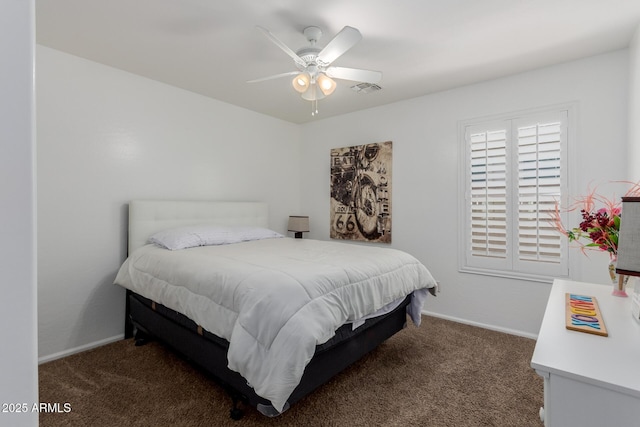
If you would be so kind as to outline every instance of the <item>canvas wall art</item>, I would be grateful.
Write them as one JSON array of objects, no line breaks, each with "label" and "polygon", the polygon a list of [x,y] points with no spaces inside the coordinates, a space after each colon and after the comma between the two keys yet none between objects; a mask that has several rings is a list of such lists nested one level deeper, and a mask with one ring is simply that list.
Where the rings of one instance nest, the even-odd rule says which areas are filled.
[{"label": "canvas wall art", "polygon": [[391,186],[392,164],[392,141],[331,149],[331,163],[330,238],[339,239],[373,242],[391,243]]}]

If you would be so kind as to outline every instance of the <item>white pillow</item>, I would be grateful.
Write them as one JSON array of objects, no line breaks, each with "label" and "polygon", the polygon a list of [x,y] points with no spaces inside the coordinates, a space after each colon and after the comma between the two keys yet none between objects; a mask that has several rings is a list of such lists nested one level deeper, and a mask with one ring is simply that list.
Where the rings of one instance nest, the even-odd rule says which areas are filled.
[{"label": "white pillow", "polygon": [[155,233],[149,238],[149,242],[170,250],[176,250],[199,246],[218,245],[222,245],[246,241],[267,239],[272,238],[282,238],[284,236],[274,231],[264,228],[247,226],[224,226],[198,225],[165,230]]}]

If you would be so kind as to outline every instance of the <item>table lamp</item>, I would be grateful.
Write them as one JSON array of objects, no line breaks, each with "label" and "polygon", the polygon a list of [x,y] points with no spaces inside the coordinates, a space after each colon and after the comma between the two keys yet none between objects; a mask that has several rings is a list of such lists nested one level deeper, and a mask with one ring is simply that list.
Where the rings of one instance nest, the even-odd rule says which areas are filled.
[{"label": "table lamp", "polygon": [[291,231],[295,233],[295,238],[302,238],[302,232],[309,232],[309,216],[289,216],[288,227],[288,231]]},{"label": "table lamp", "polygon": [[[618,241],[616,271],[618,274],[618,285],[617,292],[624,293],[624,276],[640,276],[640,197],[622,197],[623,204]],[[640,307],[633,308],[634,316],[637,316],[635,312],[640,312]],[[640,303],[634,294],[634,303]]]}]

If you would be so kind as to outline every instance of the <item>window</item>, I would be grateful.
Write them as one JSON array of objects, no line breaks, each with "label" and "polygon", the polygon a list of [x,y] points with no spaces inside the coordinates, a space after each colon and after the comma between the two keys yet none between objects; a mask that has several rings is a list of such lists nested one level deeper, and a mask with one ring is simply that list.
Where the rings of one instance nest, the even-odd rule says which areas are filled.
[{"label": "window", "polygon": [[568,272],[567,248],[566,239],[558,233],[550,222],[556,204],[567,191],[567,147],[569,108],[545,112],[501,117],[495,120],[470,122],[460,125],[465,155],[465,172],[463,223],[464,235],[462,239],[464,250],[461,270],[480,273],[535,278],[566,276]]}]

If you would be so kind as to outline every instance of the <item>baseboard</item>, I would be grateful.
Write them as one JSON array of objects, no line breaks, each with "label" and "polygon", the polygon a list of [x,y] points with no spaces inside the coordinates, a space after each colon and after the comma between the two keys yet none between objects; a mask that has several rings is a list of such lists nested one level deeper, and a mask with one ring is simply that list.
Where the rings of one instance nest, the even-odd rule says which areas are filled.
[{"label": "baseboard", "polygon": [[[514,335],[537,340],[537,335],[507,328],[499,327],[492,325],[475,322],[456,317],[428,311],[422,311],[422,314],[429,316],[436,317],[460,323]],[[38,358],[38,364],[42,364],[48,362],[75,354],[115,342],[124,339],[124,334],[119,334],[119,335],[108,338],[49,355]]]},{"label": "baseboard", "polygon": [[119,334],[121,335],[114,336],[77,347],[49,355],[40,357],[38,360],[38,364],[42,364],[48,362],[75,354],[85,351],[112,343],[124,339],[124,334]]},{"label": "baseboard", "polygon": [[537,340],[537,334],[533,334],[518,330],[500,327],[493,325],[485,324],[464,319],[452,316],[445,315],[428,311],[422,311],[422,314],[429,316],[440,318],[451,321],[487,329],[505,333],[512,335],[519,336],[535,340]]}]

